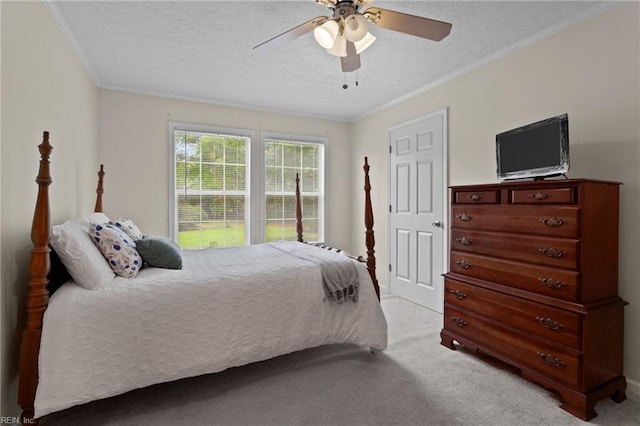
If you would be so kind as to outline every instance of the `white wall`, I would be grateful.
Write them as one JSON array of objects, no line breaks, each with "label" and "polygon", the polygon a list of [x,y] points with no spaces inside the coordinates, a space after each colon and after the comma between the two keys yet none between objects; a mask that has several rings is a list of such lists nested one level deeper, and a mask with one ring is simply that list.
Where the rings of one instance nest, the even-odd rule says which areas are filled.
[{"label": "white wall", "polygon": [[[386,133],[388,127],[448,106],[449,122],[449,184],[496,182],[495,133],[566,112],[569,116],[571,163],[570,176],[618,181],[623,182],[621,189],[619,286],[621,297],[631,303],[625,310],[625,370],[632,392],[640,394],[640,290],[638,283],[640,268],[638,260],[640,233],[640,117],[640,3],[632,1],[452,80],[440,86],[363,119],[352,125],[353,156],[369,155],[372,168],[373,199],[376,218],[376,235],[379,272],[387,265],[387,225],[386,220],[388,161]],[[355,205],[352,223],[359,223],[361,206]],[[352,187],[355,201],[362,188],[359,182]],[[353,241],[357,243],[360,234],[354,225]],[[387,285],[386,273],[380,273],[381,283]],[[605,227],[608,218],[602,218]]]},{"label": "white wall", "polygon": [[95,190],[95,174],[97,162],[97,89],[70,48],[42,2],[9,2],[1,1],[1,82],[2,90],[1,169],[2,201],[0,218],[1,252],[2,325],[1,394],[2,405],[1,416],[17,415],[17,381],[19,349],[25,316],[25,300],[27,285],[29,256],[31,248],[30,233],[37,191],[36,179],[39,157],[37,146],[41,141],[43,131],[50,131],[53,150],[51,161],[52,184],[50,188],[52,223],[93,210],[92,194]]},{"label": "white wall", "polygon": [[348,137],[349,125],[341,122],[293,116],[143,95],[100,89],[99,94],[99,135],[100,159],[105,165],[105,182],[104,211],[110,217],[128,216],[141,226],[144,233],[159,235],[169,235],[169,122],[184,122],[218,127],[254,130],[258,141],[262,132],[279,133],[300,136],[313,136],[328,138],[326,149],[327,181],[329,191],[326,241],[337,246],[349,245],[350,231],[348,218],[351,213],[350,186],[345,183],[349,178],[352,167],[350,142]]}]

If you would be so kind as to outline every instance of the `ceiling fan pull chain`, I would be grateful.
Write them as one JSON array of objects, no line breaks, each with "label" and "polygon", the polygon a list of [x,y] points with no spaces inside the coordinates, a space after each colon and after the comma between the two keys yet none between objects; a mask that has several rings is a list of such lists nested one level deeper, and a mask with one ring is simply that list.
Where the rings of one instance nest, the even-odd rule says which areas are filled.
[{"label": "ceiling fan pull chain", "polygon": [[347,79],[347,75],[345,71],[344,76],[344,83],[342,87],[342,88],[346,90],[347,89],[348,89]]},{"label": "ceiling fan pull chain", "polygon": [[358,80],[358,72],[356,69],[356,80],[355,85],[357,86],[359,85]]}]

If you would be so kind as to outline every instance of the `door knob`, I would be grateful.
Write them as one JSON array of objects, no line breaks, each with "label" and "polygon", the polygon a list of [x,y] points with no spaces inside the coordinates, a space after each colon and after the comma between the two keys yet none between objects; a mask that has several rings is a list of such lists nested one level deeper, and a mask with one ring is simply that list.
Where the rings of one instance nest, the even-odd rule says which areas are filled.
[{"label": "door knob", "polygon": [[438,227],[438,228],[442,227],[442,223],[439,221],[436,221],[432,222],[432,224],[433,227]]}]

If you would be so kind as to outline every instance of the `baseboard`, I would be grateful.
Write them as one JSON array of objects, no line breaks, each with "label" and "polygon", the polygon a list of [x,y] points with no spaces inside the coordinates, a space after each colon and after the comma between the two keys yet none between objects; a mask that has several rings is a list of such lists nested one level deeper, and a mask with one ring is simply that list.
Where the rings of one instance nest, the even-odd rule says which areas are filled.
[{"label": "baseboard", "polygon": [[628,398],[633,400],[637,402],[640,402],[640,382],[633,380],[631,380],[627,378],[627,389],[626,394]]}]

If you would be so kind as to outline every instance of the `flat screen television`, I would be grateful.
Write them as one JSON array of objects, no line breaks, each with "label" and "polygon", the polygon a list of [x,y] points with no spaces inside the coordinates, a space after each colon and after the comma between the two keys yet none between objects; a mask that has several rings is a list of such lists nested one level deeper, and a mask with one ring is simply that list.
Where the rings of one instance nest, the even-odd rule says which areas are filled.
[{"label": "flat screen television", "polygon": [[569,171],[569,147],[568,114],[563,114],[500,133],[496,135],[497,176],[500,180],[523,179],[529,178],[540,179],[553,176],[563,175]]}]

